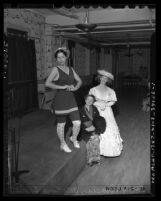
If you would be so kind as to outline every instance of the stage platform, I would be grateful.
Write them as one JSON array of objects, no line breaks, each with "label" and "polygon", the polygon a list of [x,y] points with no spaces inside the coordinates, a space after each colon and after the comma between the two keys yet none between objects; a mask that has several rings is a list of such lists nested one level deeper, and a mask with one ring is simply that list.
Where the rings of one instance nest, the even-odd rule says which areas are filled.
[{"label": "stage platform", "polygon": [[[20,178],[21,183],[23,183],[26,188],[25,192],[22,190],[21,192],[21,186],[12,193],[20,193],[35,194],[43,194],[54,195],[56,194],[63,195],[65,191],[77,177],[84,168],[86,164],[86,147],[83,141],[80,142],[80,149],[73,148],[73,143],[69,142],[70,127],[66,137],[67,143],[72,150],[72,153],[67,153],[61,150],[60,151],[59,142],[56,132],[56,127],[54,123],[55,119],[51,112],[47,110],[38,110],[30,113],[24,116],[21,121],[21,135],[20,139],[19,160],[19,171],[24,170],[29,170],[29,172],[21,175]],[[8,126],[11,127],[15,125],[15,120],[10,120]]]}]

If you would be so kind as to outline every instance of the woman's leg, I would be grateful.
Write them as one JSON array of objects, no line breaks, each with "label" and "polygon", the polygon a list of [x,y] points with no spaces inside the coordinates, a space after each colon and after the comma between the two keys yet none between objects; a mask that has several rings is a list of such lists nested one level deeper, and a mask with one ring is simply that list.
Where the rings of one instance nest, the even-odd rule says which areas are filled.
[{"label": "woman's leg", "polygon": [[58,121],[57,126],[57,134],[60,141],[60,148],[66,152],[71,152],[71,150],[68,146],[65,141],[64,134],[64,129],[66,122],[62,122],[64,121],[64,118],[62,118],[58,117],[57,120]]},{"label": "woman's leg", "polygon": [[81,123],[79,113],[78,111],[75,111],[71,113],[70,116],[70,117],[72,121],[73,126],[72,129],[72,134],[71,141],[73,142],[74,146],[74,147],[79,148],[80,148],[79,144],[77,140],[77,137],[80,131],[81,125]]},{"label": "woman's leg", "polygon": [[72,130],[73,135],[72,136],[72,140],[73,142],[77,141],[77,137],[80,131],[81,121],[79,120],[75,120],[77,121],[72,121],[73,125]]}]

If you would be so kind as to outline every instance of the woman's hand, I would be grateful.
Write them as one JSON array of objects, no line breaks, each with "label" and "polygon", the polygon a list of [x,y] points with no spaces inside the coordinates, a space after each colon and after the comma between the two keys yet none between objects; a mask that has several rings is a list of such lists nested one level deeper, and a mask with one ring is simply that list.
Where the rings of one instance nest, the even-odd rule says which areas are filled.
[{"label": "woman's hand", "polygon": [[71,85],[67,87],[67,90],[70,91],[74,91],[78,90],[78,87],[76,85],[74,88],[74,85]]},{"label": "woman's hand", "polygon": [[92,121],[87,121],[83,123],[87,128],[91,126],[92,126]]},{"label": "woman's hand", "polygon": [[93,104],[98,107],[102,110],[105,110],[106,106],[106,103],[103,101],[97,101]]},{"label": "woman's hand", "polygon": [[70,91],[74,91],[78,90],[78,87],[75,87],[73,86]]},{"label": "woman's hand", "polygon": [[95,128],[92,124],[91,126],[85,129],[86,131],[90,132],[95,130]]},{"label": "woman's hand", "polygon": [[106,103],[106,106],[110,107],[111,106],[115,104],[115,101],[110,101]]},{"label": "woman's hand", "polygon": [[74,89],[74,85],[65,85],[64,88],[65,89],[68,91],[72,91]]}]

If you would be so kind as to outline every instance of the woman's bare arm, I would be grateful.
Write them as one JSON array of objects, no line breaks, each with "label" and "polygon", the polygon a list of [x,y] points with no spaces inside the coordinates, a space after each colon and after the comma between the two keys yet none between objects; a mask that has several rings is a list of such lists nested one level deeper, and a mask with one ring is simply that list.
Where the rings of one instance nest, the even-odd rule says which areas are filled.
[{"label": "woman's bare arm", "polygon": [[59,75],[58,71],[56,67],[55,66],[52,70],[52,71],[47,79],[45,83],[45,86],[50,88],[53,89],[66,89],[67,87],[67,85],[61,86],[53,83],[53,81],[54,81],[58,80],[59,76]]},{"label": "woman's bare arm", "polygon": [[82,81],[78,74],[77,74],[73,68],[72,67],[74,77],[77,82],[76,86],[72,89],[71,90],[71,91],[75,91],[79,89],[82,84]]}]

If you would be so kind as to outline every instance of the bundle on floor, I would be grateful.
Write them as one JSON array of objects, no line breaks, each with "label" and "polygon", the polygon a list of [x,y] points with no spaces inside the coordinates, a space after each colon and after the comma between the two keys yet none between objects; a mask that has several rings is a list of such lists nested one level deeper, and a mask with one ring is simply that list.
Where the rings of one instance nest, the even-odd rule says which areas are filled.
[{"label": "bundle on floor", "polygon": [[95,118],[93,123],[95,128],[95,130],[90,137],[86,145],[87,151],[87,164],[91,166],[92,165],[96,163],[99,163],[100,161],[100,147],[99,142],[100,144],[100,140],[99,138],[100,134],[104,132],[106,127],[106,123],[105,119],[101,116],[100,116],[96,118]]}]

